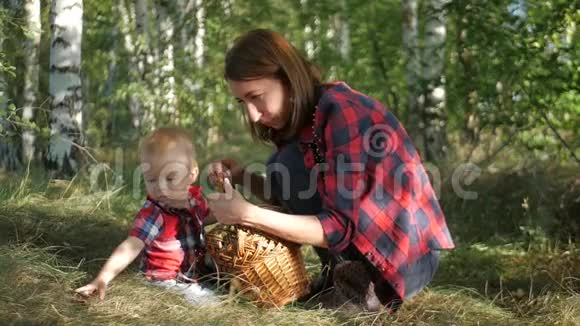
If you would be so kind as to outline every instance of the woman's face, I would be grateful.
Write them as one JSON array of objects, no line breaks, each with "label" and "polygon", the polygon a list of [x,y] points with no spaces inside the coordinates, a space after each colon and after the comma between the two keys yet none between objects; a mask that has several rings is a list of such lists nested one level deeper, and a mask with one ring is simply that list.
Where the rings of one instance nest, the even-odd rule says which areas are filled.
[{"label": "woman's face", "polygon": [[287,122],[289,110],[289,92],[286,86],[278,79],[265,77],[256,79],[239,81],[233,80],[228,80],[228,84],[231,92],[238,102],[244,107],[251,122],[256,123],[260,123],[264,126],[279,130],[283,128]]}]

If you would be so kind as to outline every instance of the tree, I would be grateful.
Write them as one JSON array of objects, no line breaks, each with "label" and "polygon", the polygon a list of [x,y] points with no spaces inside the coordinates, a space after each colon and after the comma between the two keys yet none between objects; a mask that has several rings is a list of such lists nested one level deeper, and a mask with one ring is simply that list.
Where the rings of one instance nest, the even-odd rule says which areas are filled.
[{"label": "tree", "polygon": [[179,112],[177,109],[177,100],[175,88],[175,79],[174,44],[173,46],[174,26],[173,19],[170,14],[171,14],[170,2],[166,0],[162,0],[156,2],[158,36],[156,53],[158,53],[161,61],[156,70],[156,80],[155,91],[157,95],[157,99],[161,101],[159,109],[161,114],[169,119],[163,119],[163,121],[168,121],[171,123],[175,123],[179,121]]},{"label": "tree", "polygon": [[[142,79],[144,77],[145,57],[141,52],[144,46],[144,37],[140,34],[142,30],[136,26],[143,26],[146,24],[139,25],[136,18],[143,19],[143,17],[135,13],[137,8],[144,9],[137,4],[133,5],[131,2],[127,5],[125,1],[119,1],[116,6],[120,17],[120,31],[123,37],[123,43],[124,49],[129,55],[128,60],[131,67],[133,67],[132,71],[129,75],[129,82],[136,86],[143,86]],[[130,92],[129,99],[129,109],[131,117],[131,126],[136,130],[140,130],[142,123],[143,100],[142,100],[137,87],[133,87]]]},{"label": "tree", "polygon": [[470,37],[469,24],[472,18],[473,6],[467,3],[465,6],[461,6],[454,16],[454,21],[456,37],[455,43],[457,59],[460,66],[460,71],[457,78],[461,79],[458,90],[461,94],[462,99],[464,116],[461,131],[464,137],[468,142],[473,144],[477,139],[480,129],[480,125],[478,117],[476,113],[477,91],[474,83],[475,75],[473,57],[473,50],[470,46],[468,41]]},{"label": "tree", "polygon": [[423,153],[424,144],[423,135],[424,126],[421,119],[422,113],[422,102],[420,82],[421,59],[419,45],[418,20],[417,0],[402,0],[403,12],[403,46],[405,54],[405,76],[407,92],[407,116],[408,114],[407,129],[412,139],[419,151]]},{"label": "tree", "polygon": [[[304,46],[307,57],[311,60],[317,55],[319,50],[320,46],[315,40],[318,32],[319,32],[318,28],[320,24],[320,18],[316,15],[310,16],[312,15],[303,14],[307,17],[305,19],[304,30],[304,34],[305,42]],[[307,0],[303,0],[305,1],[301,1],[303,13],[308,13],[311,8],[311,3]]]},{"label": "tree", "polygon": [[15,144],[15,137],[10,136],[15,132],[10,120],[14,115],[14,110],[10,110],[8,94],[8,85],[5,77],[9,74],[14,76],[14,67],[10,66],[5,60],[5,53],[3,52],[3,48],[5,37],[5,22],[10,18],[8,12],[0,8],[0,169],[15,170],[21,167],[21,163],[17,146]]},{"label": "tree", "polygon": [[69,175],[78,171],[80,163],[80,148],[83,144],[83,137],[82,130],[83,124],[81,70],[81,47],[83,24],[83,5],[82,0],[53,0],[51,4],[51,35],[49,88],[51,112],[50,123],[51,134],[46,159],[48,167],[62,174]]},{"label": "tree", "polygon": [[407,113],[409,118],[407,122],[407,128],[417,148],[426,161],[436,161],[441,159],[445,156],[447,143],[446,130],[446,97],[444,69],[445,65],[446,26],[445,5],[448,0],[429,0],[426,5],[425,34],[423,46],[421,46],[418,27],[418,2],[414,0],[403,0],[403,46],[406,56],[405,70],[407,94]]},{"label": "tree", "polygon": [[445,5],[448,0],[431,0],[427,2],[427,14],[425,30],[425,46],[422,54],[423,76],[424,81],[421,85],[425,85],[424,106],[422,110],[421,120],[421,126],[424,126],[423,133],[425,159],[429,161],[436,161],[442,159],[445,155],[447,150],[446,127],[447,123],[446,110],[446,94],[444,70],[445,65],[446,21]]},{"label": "tree", "polygon": [[[236,108],[223,77],[224,52],[240,34],[259,26],[281,32],[320,68],[325,81],[342,80],[387,105],[403,122],[422,155],[426,160],[438,160],[445,145],[445,130],[449,135],[449,146],[461,143],[456,153],[479,159],[507,144],[519,147],[533,158],[537,155],[558,154],[564,160],[580,153],[567,155],[578,147],[578,68],[578,13],[574,1],[532,2],[528,0],[466,1],[376,1],[361,5],[345,0],[258,1],[148,0],[96,1],[84,3],[83,52],[91,54],[82,59],[82,98],[80,94],[78,71],[80,60],[61,36],[53,45],[53,62],[60,58],[63,63],[48,65],[49,37],[42,37],[38,55],[32,49],[35,29],[32,22],[25,19],[24,0],[4,0],[21,19],[3,20],[5,35],[3,64],[10,63],[18,73],[4,73],[4,111],[4,134],[11,134],[14,139],[2,138],[3,144],[16,144],[16,154],[29,148],[25,124],[18,120],[20,115],[38,126],[34,147],[49,157],[45,143],[54,146],[57,139],[66,139],[71,145],[60,151],[63,165],[70,165],[67,151],[75,152],[78,144],[99,150],[126,144],[157,125],[171,123],[171,116],[178,113],[179,124],[193,131],[200,153],[211,155],[218,148],[246,148],[248,140],[242,130],[243,111]],[[32,109],[52,94],[52,116],[46,118],[42,111]],[[34,100],[34,63],[41,59],[38,92]],[[48,10],[43,10],[43,24],[49,25]],[[77,105],[62,101],[63,92]],[[468,137],[456,138],[463,129]],[[229,146],[212,146],[226,141]],[[57,95],[56,86],[65,90]],[[60,25],[55,34],[64,33]],[[467,139],[474,141],[465,147]],[[57,167],[57,155],[52,160]]]},{"label": "tree", "polygon": [[[40,43],[41,33],[41,9],[40,0],[26,0],[25,5],[26,29],[29,37],[25,43],[25,52],[26,54],[24,80],[24,102],[22,114],[22,118],[24,122],[31,122],[34,116],[34,108],[36,104],[39,85],[39,66],[38,51]],[[34,146],[35,136],[33,131],[27,128],[22,133],[22,153],[24,161],[28,161],[32,159],[35,151]]]},{"label": "tree", "polygon": [[348,13],[347,4],[346,0],[342,0],[340,3],[341,7],[340,13],[336,17],[336,28],[338,32],[338,44],[339,52],[343,61],[349,63],[351,56],[351,50],[350,29],[350,25],[348,17]]},{"label": "tree", "polygon": [[194,45],[195,43],[195,52],[194,56],[197,68],[202,68],[204,64],[205,46],[205,8],[202,0],[196,0],[196,10],[195,19],[197,27],[195,34]]},{"label": "tree", "polygon": [[160,61],[154,56],[152,44],[153,45],[151,27],[150,10],[149,5],[147,0],[135,0],[135,23],[136,45],[136,54],[138,62],[138,76],[135,80],[140,91],[138,95],[147,100],[138,99],[133,93],[131,99],[133,120],[136,121],[136,117],[142,116],[140,125],[142,130],[149,130],[153,129],[157,122],[155,114],[155,108],[153,94],[150,90],[158,85],[153,80],[152,67],[154,63]]}]

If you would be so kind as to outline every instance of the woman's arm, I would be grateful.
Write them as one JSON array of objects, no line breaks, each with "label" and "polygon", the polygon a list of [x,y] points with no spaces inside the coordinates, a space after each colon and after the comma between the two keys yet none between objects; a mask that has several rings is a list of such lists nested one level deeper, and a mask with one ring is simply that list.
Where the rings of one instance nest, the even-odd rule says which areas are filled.
[{"label": "woman's arm", "polygon": [[227,179],[224,183],[225,193],[215,193],[208,195],[208,201],[210,210],[216,218],[218,222],[225,224],[240,224],[258,229],[286,240],[301,244],[308,244],[320,247],[327,247],[326,239],[324,233],[321,222],[315,215],[292,215],[278,212],[257,206],[245,200],[241,194],[234,189]]},{"label": "woman's arm", "polygon": [[295,243],[312,245],[318,247],[322,247],[326,248],[328,246],[324,234],[322,226],[318,218],[314,215],[293,215],[282,213],[253,205],[247,211],[247,213],[241,217],[241,224],[247,226],[258,229],[281,238]]}]

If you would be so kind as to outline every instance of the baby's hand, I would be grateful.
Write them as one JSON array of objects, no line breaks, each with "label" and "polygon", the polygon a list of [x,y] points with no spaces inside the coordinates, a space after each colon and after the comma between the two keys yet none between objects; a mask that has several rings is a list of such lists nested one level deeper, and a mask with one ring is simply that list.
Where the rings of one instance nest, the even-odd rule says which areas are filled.
[{"label": "baby's hand", "polygon": [[107,286],[107,283],[101,280],[97,279],[95,279],[90,283],[86,285],[75,290],[75,292],[80,294],[86,297],[93,295],[97,293],[100,300],[104,299]]}]

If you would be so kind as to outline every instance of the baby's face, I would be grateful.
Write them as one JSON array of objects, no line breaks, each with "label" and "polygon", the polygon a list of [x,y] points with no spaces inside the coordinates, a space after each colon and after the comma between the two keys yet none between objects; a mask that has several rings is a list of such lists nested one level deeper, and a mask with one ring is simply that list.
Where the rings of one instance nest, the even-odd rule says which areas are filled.
[{"label": "baby's face", "polygon": [[161,155],[151,154],[143,154],[141,163],[147,192],[150,197],[164,206],[176,208],[188,208],[188,192],[189,186],[197,179],[197,168],[193,168],[192,159],[178,149],[164,151]]}]

